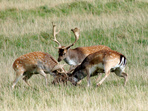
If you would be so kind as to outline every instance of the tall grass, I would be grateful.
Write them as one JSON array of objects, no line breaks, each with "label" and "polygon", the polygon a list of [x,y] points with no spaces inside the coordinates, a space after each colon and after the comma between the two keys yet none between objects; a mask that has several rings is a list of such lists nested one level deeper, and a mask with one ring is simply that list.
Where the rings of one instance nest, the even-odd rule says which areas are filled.
[{"label": "tall grass", "polygon": [[[147,104],[148,100],[148,52],[148,4],[147,0],[102,0],[104,1],[96,0],[81,0],[77,1],[73,0],[31,0],[19,0],[21,1],[13,0],[0,0],[0,73],[0,109],[5,111],[10,110],[21,111],[31,110],[61,110],[65,111],[72,110],[92,110],[90,111],[99,110],[118,110],[122,111],[129,110],[137,110],[139,111],[148,110]],[[14,90],[11,89],[11,84],[15,77],[15,74],[12,68],[12,64],[17,57],[26,53],[36,51],[42,51],[50,53],[56,60],[59,52],[53,47],[57,45],[51,40],[52,36],[52,27],[51,22],[54,22],[61,31],[57,38],[64,45],[68,45],[74,41],[74,36],[70,31],[71,28],[79,27],[81,32],[80,34],[80,38],[73,48],[80,46],[87,46],[100,44],[108,46],[115,50],[124,54],[127,58],[127,66],[125,70],[129,76],[127,86],[123,88],[123,80],[114,74],[111,74],[100,87],[96,88],[96,83],[95,81],[96,77],[91,78],[92,84],[91,88],[86,88],[87,84],[85,78],[80,86],[76,87],[72,86],[69,82],[67,86],[61,85],[52,86],[51,82],[54,78],[52,76],[48,76],[49,84],[46,88],[44,78],[37,75],[33,76],[30,80],[31,87],[28,87],[21,79]],[[68,69],[67,65],[64,69]]]}]

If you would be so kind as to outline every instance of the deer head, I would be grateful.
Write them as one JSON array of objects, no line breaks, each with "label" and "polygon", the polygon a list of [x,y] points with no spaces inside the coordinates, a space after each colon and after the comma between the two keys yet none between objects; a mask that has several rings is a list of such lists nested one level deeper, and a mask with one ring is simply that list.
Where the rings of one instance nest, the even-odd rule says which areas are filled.
[{"label": "deer head", "polygon": [[56,39],[56,35],[61,31],[56,32],[56,25],[52,24],[53,26],[53,37],[54,37],[53,41],[55,41],[59,46],[55,48],[59,49],[58,54],[59,52],[59,56],[58,61],[59,62],[64,59],[65,59],[68,53],[68,50],[76,43],[79,38],[80,32],[78,28],[72,29],[71,30],[74,34],[75,35],[75,39],[74,43],[70,44],[72,45],[66,46],[62,46],[58,40]]}]

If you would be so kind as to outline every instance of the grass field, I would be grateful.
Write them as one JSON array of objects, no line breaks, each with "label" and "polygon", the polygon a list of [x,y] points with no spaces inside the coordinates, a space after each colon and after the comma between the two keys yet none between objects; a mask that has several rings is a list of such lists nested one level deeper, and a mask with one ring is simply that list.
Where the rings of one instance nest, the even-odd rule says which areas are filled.
[{"label": "grass field", "polygon": [[[48,111],[89,111],[148,111],[148,36],[148,0],[18,0],[0,0],[0,73],[0,111],[39,111],[43,110]],[[52,36],[52,22],[54,22],[61,31],[58,36],[58,40],[64,45],[68,45],[74,41],[74,36],[70,29],[77,27],[79,27],[81,32],[80,37],[78,41],[73,48],[80,46],[86,46],[97,45],[99,44],[108,46],[112,49],[122,53],[127,57],[127,66],[125,70],[129,76],[126,87],[123,87],[123,79],[118,77],[112,73],[103,83],[101,87],[96,87],[96,82],[95,84],[96,77],[91,78],[92,86],[88,89],[86,79],[84,79],[81,85],[77,87],[73,86],[69,83],[65,86],[61,84],[55,86],[50,83],[54,78],[48,74],[49,84],[47,87],[45,84],[45,79],[39,75],[34,75],[29,81],[32,87],[28,87],[21,79],[17,84],[14,90],[11,89],[12,82],[15,78],[15,74],[12,68],[12,65],[15,59],[21,55],[35,51],[42,51],[47,52],[57,59],[58,55],[57,50],[53,47],[58,45],[51,40]],[[70,66],[65,66],[66,70]]]}]

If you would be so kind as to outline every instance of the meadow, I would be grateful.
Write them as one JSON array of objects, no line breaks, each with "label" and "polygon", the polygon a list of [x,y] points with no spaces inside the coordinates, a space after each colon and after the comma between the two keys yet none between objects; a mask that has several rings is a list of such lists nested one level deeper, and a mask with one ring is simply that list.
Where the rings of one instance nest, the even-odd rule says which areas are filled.
[{"label": "meadow", "polygon": [[[148,111],[148,35],[148,0],[18,0],[0,0],[0,110],[3,111],[42,111],[40,110],[49,111],[90,111]],[[57,38],[63,45],[70,45],[75,39],[73,34],[70,30],[76,27],[80,28],[80,37],[76,44],[71,48],[82,46],[101,45],[105,45],[125,55],[127,59],[127,65],[125,71],[128,75],[128,81],[125,87],[123,85],[124,80],[113,73],[112,72],[100,87],[96,87],[96,77],[91,77],[92,86],[88,89],[86,79],[83,80],[81,85],[76,87],[71,85],[69,82],[67,86],[61,85],[54,85],[50,84],[54,77],[48,75],[49,82],[47,87],[45,84],[45,79],[39,75],[34,75],[29,81],[32,87],[28,87],[22,79],[17,83],[16,88],[12,90],[11,86],[14,79],[15,75],[12,65],[16,58],[24,54],[35,51],[41,51],[49,53],[57,60],[58,54],[58,50],[53,47],[58,46],[52,40],[52,21],[57,25],[57,29],[61,30]],[[65,69],[68,70],[69,66],[65,66]],[[64,65],[64,62],[59,63]]]}]

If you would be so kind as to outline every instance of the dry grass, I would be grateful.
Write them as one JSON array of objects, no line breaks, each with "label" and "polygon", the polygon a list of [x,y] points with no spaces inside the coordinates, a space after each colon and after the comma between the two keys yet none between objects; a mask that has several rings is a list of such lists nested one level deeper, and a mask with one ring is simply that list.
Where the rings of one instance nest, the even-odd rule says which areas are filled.
[{"label": "dry grass", "polygon": [[[59,7],[65,11],[69,10],[64,8],[63,4],[71,4],[77,0],[74,0],[20,0],[21,1],[13,0],[0,0],[0,56],[0,96],[0,110],[7,111],[7,110],[12,111],[23,111],[30,110],[28,111],[51,110],[56,111],[60,110],[65,111],[73,111],[77,110],[82,111],[84,110],[95,111],[99,110],[104,111],[114,110],[119,111],[127,111],[125,110],[133,111],[137,110],[140,111],[144,111],[148,110],[147,102],[148,102],[148,63],[148,43],[147,39],[148,33],[147,34],[148,24],[148,8],[145,8],[146,0],[136,0],[132,2],[125,0],[121,0],[122,4],[119,4],[119,7],[115,7],[118,0],[105,0],[101,1],[87,0],[88,5],[96,7],[98,5],[106,6],[106,4],[113,4],[107,9],[103,7],[99,9],[100,13],[89,13],[85,10],[81,10],[83,13],[72,10],[70,14],[67,15],[62,12],[58,15],[48,12],[43,16],[37,13],[38,7],[45,6],[44,8],[55,8]],[[123,80],[113,74],[110,75],[100,87],[96,88],[95,77],[91,79],[92,83],[92,88],[86,88],[87,84],[85,78],[80,86],[76,87],[72,86],[69,82],[68,86],[59,85],[51,85],[52,77],[48,76],[49,80],[49,84],[46,88],[44,78],[38,75],[32,77],[29,82],[30,82],[32,87],[28,87],[23,81],[19,81],[19,82],[14,90],[11,89],[11,84],[15,77],[12,67],[13,61],[19,56],[26,53],[34,51],[42,51],[47,52],[57,58],[57,50],[53,47],[56,44],[50,40],[52,29],[51,22],[55,22],[57,24],[57,28],[61,30],[61,32],[58,37],[62,44],[67,45],[74,41],[74,37],[70,30],[71,28],[78,27],[81,29],[81,37],[74,47],[101,44],[106,45],[124,54],[127,58],[128,62],[126,71],[129,75],[129,79],[126,87],[123,87]],[[81,0],[81,3],[85,3],[85,0]],[[127,7],[125,11],[123,5]],[[3,19],[3,14],[7,16]]]}]

